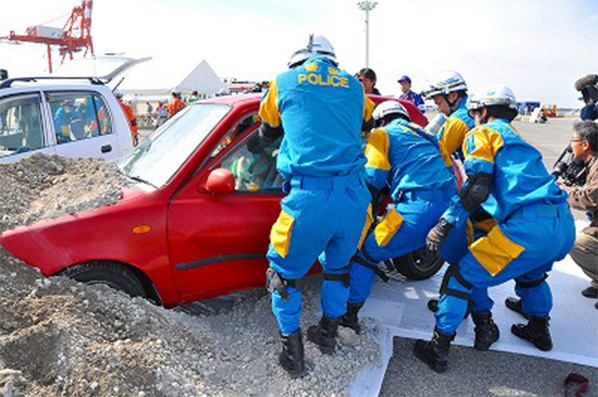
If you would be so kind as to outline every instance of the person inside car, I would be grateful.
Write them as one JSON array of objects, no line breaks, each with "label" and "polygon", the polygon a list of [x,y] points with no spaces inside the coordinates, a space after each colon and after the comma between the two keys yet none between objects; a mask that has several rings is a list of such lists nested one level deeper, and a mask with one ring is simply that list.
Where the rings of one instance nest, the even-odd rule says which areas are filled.
[{"label": "person inside car", "polygon": [[72,99],[65,99],[62,103],[58,108],[55,113],[53,119],[57,140],[59,144],[69,142],[72,140],[71,127],[71,122],[73,119],[74,104]]}]

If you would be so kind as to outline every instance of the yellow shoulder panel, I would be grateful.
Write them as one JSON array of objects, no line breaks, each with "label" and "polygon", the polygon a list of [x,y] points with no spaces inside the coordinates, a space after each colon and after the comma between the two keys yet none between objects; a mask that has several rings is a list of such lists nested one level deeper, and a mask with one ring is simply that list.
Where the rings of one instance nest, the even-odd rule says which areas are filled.
[{"label": "yellow shoulder panel", "polygon": [[470,130],[467,124],[460,119],[456,117],[450,117],[446,122],[444,129],[443,135],[440,137],[440,141],[444,146],[447,152],[452,155],[457,149],[463,145],[466,135]]},{"label": "yellow shoulder panel", "polygon": [[[468,139],[466,139],[463,145],[463,151],[466,157],[482,159],[493,163],[496,155],[498,151],[504,144],[502,136],[496,131],[490,128],[480,126],[471,131],[468,135]],[[473,136],[473,143],[469,141],[469,135]],[[468,147],[469,144],[473,144],[474,147]]]},{"label": "yellow shoulder panel", "polygon": [[365,96],[364,111],[364,119],[367,123],[372,117],[375,106],[375,105],[374,101],[369,98],[370,97]]},{"label": "yellow shoulder panel", "polygon": [[280,126],[281,122],[280,114],[277,103],[278,97],[278,91],[277,86],[275,80],[270,83],[269,89],[267,93],[260,106],[259,115],[263,122],[274,128]]},{"label": "yellow shoulder panel", "polygon": [[368,160],[366,167],[376,168],[387,171],[391,169],[391,165],[388,158],[389,146],[389,138],[387,133],[382,127],[374,130],[369,134],[367,148],[366,146],[365,154]]}]

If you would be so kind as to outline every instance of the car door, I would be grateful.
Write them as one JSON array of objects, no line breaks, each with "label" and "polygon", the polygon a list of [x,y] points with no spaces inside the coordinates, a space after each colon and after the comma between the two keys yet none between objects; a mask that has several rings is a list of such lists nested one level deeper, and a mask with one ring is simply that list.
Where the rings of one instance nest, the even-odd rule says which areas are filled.
[{"label": "car door", "polygon": [[55,153],[52,143],[47,134],[48,124],[43,112],[42,97],[40,93],[35,91],[31,91],[0,97],[0,163],[13,162],[36,153],[42,153],[51,154]]},{"label": "car door", "polygon": [[[280,211],[280,201],[284,195],[282,191],[282,179],[276,170],[276,156],[281,140],[269,145],[262,143],[257,134],[258,124],[254,115],[250,115],[239,122],[222,140],[213,153],[214,159],[171,202],[168,215],[169,251],[177,291],[188,300],[203,298],[263,284],[267,265],[265,258],[269,242],[269,232]],[[205,182],[208,172],[217,168],[225,168],[231,171],[235,177],[235,189],[233,193],[216,194],[205,191]],[[239,130],[247,119],[255,120],[249,129],[238,138]]]},{"label": "car door", "polygon": [[112,160],[118,156],[118,138],[114,130],[113,117],[106,101],[99,92],[88,90],[78,91],[51,91],[45,93],[51,114],[53,134],[56,145],[55,151],[59,155],[67,157],[89,157],[102,158],[106,160]]}]

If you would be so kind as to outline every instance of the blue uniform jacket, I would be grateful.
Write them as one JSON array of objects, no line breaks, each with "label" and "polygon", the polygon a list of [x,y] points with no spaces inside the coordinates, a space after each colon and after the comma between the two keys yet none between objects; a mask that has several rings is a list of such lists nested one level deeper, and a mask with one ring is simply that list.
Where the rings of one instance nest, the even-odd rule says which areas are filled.
[{"label": "blue uniform jacket", "polygon": [[284,134],[277,160],[277,169],[287,180],[294,176],[328,177],[349,175],[362,171],[366,161],[361,144],[361,131],[364,114],[364,95],[361,83],[345,71],[338,68],[327,58],[316,56],[307,60],[301,65],[279,75],[271,84],[261,103],[260,118],[272,128],[283,126]]},{"label": "blue uniform jacket", "polygon": [[366,167],[367,182],[379,190],[389,183],[391,196],[395,202],[399,201],[401,193],[417,190],[439,190],[452,189],[456,192],[456,184],[445,163],[440,153],[438,143],[435,138],[416,125],[400,119],[395,119],[388,125],[375,130],[370,133],[366,150],[366,156],[368,160]]},{"label": "blue uniform jacket", "polygon": [[[478,173],[487,173],[492,176],[491,195],[490,199],[481,206],[500,223],[505,222],[508,217],[520,208],[524,206],[542,203],[547,204],[558,204],[567,201],[567,194],[556,185],[554,176],[549,175],[542,161],[542,157],[539,151],[525,141],[517,132],[507,120],[498,119],[473,129],[467,136],[463,148],[465,155],[464,167],[468,176]],[[451,206],[443,216],[452,224],[460,225],[465,222],[469,214],[460,203],[459,196],[452,198]]]},{"label": "blue uniform jacket", "polygon": [[423,113],[425,113],[425,103],[422,97],[418,94],[412,91],[410,91],[406,94],[400,95],[400,99],[403,99],[408,101],[412,103],[417,106],[419,110]]}]

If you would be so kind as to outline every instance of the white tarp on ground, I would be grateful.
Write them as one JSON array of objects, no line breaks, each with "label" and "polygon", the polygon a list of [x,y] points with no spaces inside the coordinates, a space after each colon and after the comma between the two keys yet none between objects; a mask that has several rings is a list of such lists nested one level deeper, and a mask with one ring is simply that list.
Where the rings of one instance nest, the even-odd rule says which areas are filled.
[{"label": "white tarp on ground", "polygon": [[[554,307],[551,313],[551,330],[554,346],[551,352],[542,352],[529,343],[518,338],[509,331],[513,323],[526,321],[522,317],[506,308],[503,303],[507,297],[514,296],[514,280],[490,289],[489,293],[495,304],[493,311],[494,319],[501,331],[499,341],[494,344],[491,349],[564,361],[598,367],[598,311],[593,307],[596,301],[582,296],[580,292],[589,285],[589,279],[568,255],[563,261],[556,263],[548,279],[554,298]],[[377,365],[370,365],[361,372],[351,387],[351,396],[375,396],[379,394],[389,360],[393,351],[393,336],[430,340],[435,323],[433,315],[427,308],[427,302],[430,298],[437,297],[444,270],[430,279],[422,281],[390,281],[386,283],[377,280],[370,298],[364,306],[360,314],[366,321],[368,332],[373,332],[380,344],[382,362]],[[460,326],[454,343],[465,346],[473,346],[474,334],[473,322],[469,316]],[[587,223],[577,222],[577,227],[580,231]],[[413,354],[410,350],[404,354]]]}]

